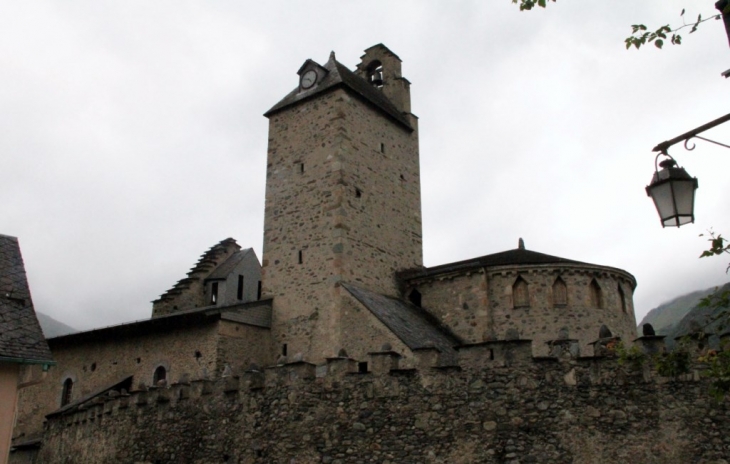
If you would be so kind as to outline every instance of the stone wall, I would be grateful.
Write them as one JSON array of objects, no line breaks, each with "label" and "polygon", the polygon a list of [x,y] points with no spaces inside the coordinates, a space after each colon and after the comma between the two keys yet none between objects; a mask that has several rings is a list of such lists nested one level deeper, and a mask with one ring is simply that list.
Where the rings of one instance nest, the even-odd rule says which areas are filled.
[{"label": "stone wall", "polygon": [[214,381],[202,381],[105,398],[84,411],[49,420],[38,462],[203,463],[219,462],[280,464],[349,463],[407,464],[528,463],[540,462],[597,464],[622,462],[719,464],[730,458],[730,413],[727,402],[717,403],[710,399],[699,365],[680,379],[658,377],[650,362],[636,368],[607,358],[531,358],[529,343],[513,340],[463,348],[459,368],[439,369],[424,367],[355,374],[355,361],[344,358],[330,360],[325,375],[315,378],[315,365],[299,362]]},{"label": "stone wall", "polygon": [[62,338],[74,338],[74,335],[49,340],[57,365],[50,370],[44,382],[21,390],[19,394],[18,418],[14,433],[16,439],[34,435],[41,431],[45,415],[60,408],[63,383],[69,377],[73,382],[71,401],[75,401],[98,390],[120,381],[127,376],[133,376],[135,388],[141,382],[151,386],[155,369],[161,365],[166,368],[168,381],[177,381],[184,373],[195,379],[206,375],[214,376],[220,368],[217,364],[218,322],[213,321],[186,328],[152,334],[147,333],[101,340],[79,341],[66,344]]},{"label": "stone wall", "polygon": [[[628,342],[637,336],[633,302],[633,283],[624,272],[599,266],[585,265],[522,265],[508,267],[481,269],[468,272],[458,272],[421,282],[414,286],[421,294],[422,306],[438,317],[466,342],[473,343],[503,337],[507,330],[516,329],[522,338],[534,340],[535,355],[542,356],[548,353],[547,341],[556,338],[561,329],[566,328],[571,338],[579,339],[581,352],[587,355],[594,353],[590,342],[595,340],[596,328],[604,324],[616,334]],[[516,307],[513,296],[513,286],[518,276],[527,283],[529,305]],[[567,304],[555,304],[552,287],[559,275],[567,287]],[[589,294],[589,286],[594,278],[600,288],[601,304],[596,306]],[[620,285],[623,295],[618,291]]]}]

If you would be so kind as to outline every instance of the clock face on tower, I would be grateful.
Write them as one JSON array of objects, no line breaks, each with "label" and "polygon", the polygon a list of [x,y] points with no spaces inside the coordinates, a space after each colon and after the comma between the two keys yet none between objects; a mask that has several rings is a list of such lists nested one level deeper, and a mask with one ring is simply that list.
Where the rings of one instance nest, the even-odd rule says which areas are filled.
[{"label": "clock face on tower", "polygon": [[312,87],[316,83],[317,79],[317,74],[314,70],[310,70],[302,75],[300,83],[303,89],[308,89]]}]

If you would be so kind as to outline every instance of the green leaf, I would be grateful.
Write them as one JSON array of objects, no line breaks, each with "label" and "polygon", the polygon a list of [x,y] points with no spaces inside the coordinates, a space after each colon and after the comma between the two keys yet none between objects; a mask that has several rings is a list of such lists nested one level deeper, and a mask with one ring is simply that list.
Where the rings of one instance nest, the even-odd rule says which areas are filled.
[{"label": "green leaf", "polygon": [[657,48],[661,49],[663,45],[663,40],[661,39],[657,39],[654,43]]},{"label": "green leaf", "polygon": [[[683,16],[685,13],[685,9],[682,9],[680,16]],[[517,0],[513,0],[513,4],[515,1]]]}]

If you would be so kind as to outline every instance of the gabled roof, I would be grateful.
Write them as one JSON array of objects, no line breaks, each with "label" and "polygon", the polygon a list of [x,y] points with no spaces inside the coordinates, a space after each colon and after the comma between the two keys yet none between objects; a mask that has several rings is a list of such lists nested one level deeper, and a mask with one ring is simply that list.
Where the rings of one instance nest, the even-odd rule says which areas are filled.
[{"label": "gabled roof", "polygon": [[440,350],[446,359],[453,359],[456,355],[455,347],[463,342],[446,327],[441,324],[434,316],[408,302],[376,293],[344,282],[342,286],[370,311],[404,343],[412,350],[435,347]]},{"label": "gabled roof", "polygon": [[206,279],[207,280],[226,279],[228,276],[245,257],[249,253],[255,253],[251,247],[246,249],[240,250],[234,253],[225,261],[214,270]]},{"label": "gabled roof", "polygon": [[39,363],[46,363],[53,364],[51,353],[36,316],[33,305],[22,258],[17,238],[4,235],[0,235],[0,362]]},{"label": "gabled roof", "polygon": [[203,254],[193,268],[188,272],[186,277],[178,281],[173,287],[168,290],[157,299],[152,302],[155,303],[171,299],[178,295],[191,286],[193,282],[200,280],[206,272],[210,271],[219,265],[218,260],[222,254],[225,254],[230,247],[234,247],[240,250],[240,247],[233,238],[227,238],[212,247]]},{"label": "gabled roof", "polygon": [[[300,91],[298,86],[263,115],[268,117],[296,104],[303,102],[323,93],[339,88],[343,88],[377,109],[409,130],[414,130],[404,115],[382,92],[371,85],[364,79],[351,71],[337,61],[332,52],[329,61],[322,67],[327,70],[327,75],[315,86],[308,90]],[[311,60],[307,60],[306,65],[310,62],[316,64]]]}]

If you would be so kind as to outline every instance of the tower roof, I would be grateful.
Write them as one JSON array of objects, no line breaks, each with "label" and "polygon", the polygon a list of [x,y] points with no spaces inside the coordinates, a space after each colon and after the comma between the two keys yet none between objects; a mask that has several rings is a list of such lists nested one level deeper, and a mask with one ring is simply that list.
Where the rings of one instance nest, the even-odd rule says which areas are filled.
[{"label": "tower roof", "polygon": [[[322,68],[327,70],[327,74],[319,83],[308,90],[302,90],[298,87],[293,90],[263,115],[269,117],[285,109],[310,99],[319,95],[341,87],[372,106],[409,130],[414,130],[408,120],[382,92],[371,85],[364,79],[351,71],[335,59],[334,53],[332,53],[329,60]],[[306,60],[300,71],[309,63],[320,66],[312,60]]]}]

